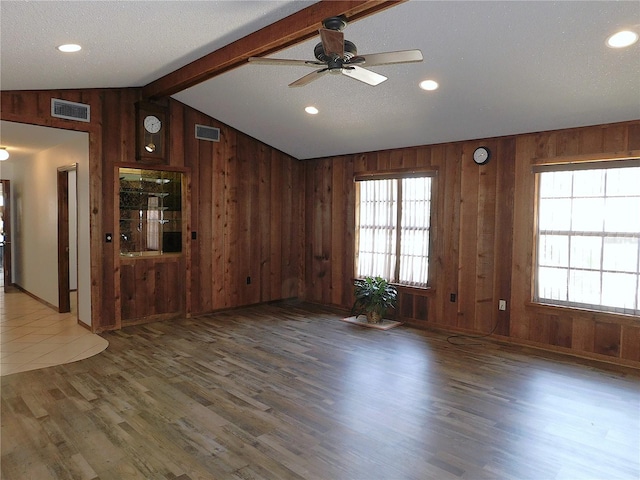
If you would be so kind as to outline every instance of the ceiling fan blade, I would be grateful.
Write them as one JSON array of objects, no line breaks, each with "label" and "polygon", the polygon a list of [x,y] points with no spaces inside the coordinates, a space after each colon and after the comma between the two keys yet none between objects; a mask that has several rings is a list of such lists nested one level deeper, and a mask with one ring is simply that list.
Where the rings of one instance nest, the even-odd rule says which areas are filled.
[{"label": "ceiling fan blade", "polygon": [[406,51],[401,51],[360,55],[356,56],[351,60],[352,62],[368,66],[385,65],[389,64],[408,63],[420,62],[423,61],[423,56],[421,50],[404,50]]},{"label": "ceiling fan blade", "polygon": [[342,74],[350,77],[373,86],[375,86],[387,80],[387,77],[361,67],[355,66],[350,66],[342,69]]},{"label": "ceiling fan blade", "polygon": [[318,61],[299,60],[287,59],[280,59],[260,57],[249,57],[248,60],[249,62],[258,64],[281,65],[307,66],[314,67],[325,65],[325,63]]},{"label": "ceiling fan blade", "polygon": [[290,87],[300,87],[306,85],[319,78],[323,76],[329,71],[328,68],[324,68],[315,71],[302,77],[288,85]]},{"label": "ceiling fan blade", "polygon": [[344,34],[340,31],[323,28],[319,30],[319,31],[324,51],[326,55],[331,56],[336,55],[341,58],[344,57]]}]

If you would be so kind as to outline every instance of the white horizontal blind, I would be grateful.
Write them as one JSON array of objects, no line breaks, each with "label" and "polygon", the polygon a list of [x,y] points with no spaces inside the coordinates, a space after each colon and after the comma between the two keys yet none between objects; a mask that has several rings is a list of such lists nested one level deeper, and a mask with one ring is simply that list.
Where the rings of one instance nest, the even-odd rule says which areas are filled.
[{"label": "white horizontal blind", "polygon": [[359,181],[359,205],[357,259],[356,275],[360,277],[369,276],[380,276],[392,282],[406,285],[422,287],[427,286],[428,276],[430,214],[431,204],[431,177],[420,177],[413,176],[406,178],[390,178]]},{"label": "white horizontal blind", "polygon": [[640,315],[640,166],[626,166],[618,169],[617,161],[590,165],[590,169],[583,164],[579,169],[540,171],[539,178],[537,253],[535,300],[540,302],[635,315]]},{"label": "white horizontal blind", "polygon": [[429,245],[431,178],[405,178],[401,180],[402,211],[400,229],[400,250],[399,283],[414,286],[426,286],[428,275]]},{"label": "white horizontal blind", "polygon": [[360,182],[359,231],[357,277],[372,276],[380,276],[393,282],[396,260],[396,240],[398,189],[397,180],[390,179],[372,180]]}]

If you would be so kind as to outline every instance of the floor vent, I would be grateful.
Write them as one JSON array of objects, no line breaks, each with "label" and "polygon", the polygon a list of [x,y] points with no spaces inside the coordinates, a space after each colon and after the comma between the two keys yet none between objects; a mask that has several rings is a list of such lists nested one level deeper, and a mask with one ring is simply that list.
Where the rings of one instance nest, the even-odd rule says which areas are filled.
[{"label": "floor vent", "polygon": [[195,138],[202,140],[217,142],[221,141],[220,140],[220,129],[218,128],[203,125],[195,124]]},{"label": "floor vent", "polygon": [[58,118],[87,122],[90,122],[90,105],[72,102],[64,100],[52,98],[51,101],[51,116]]}]

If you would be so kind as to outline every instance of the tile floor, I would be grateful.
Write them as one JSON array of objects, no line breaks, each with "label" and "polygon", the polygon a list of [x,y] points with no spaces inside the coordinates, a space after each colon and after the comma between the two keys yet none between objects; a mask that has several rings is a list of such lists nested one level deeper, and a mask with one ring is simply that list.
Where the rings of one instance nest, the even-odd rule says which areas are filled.
[{"label": "tile floor", "polygon": [[78,324],[76,313],[76,304],[72,295],[72,313],[60,314],[24,293],[18,291],[10,293],[0,292],[0,376],[62,364],[84,359],[102,352],[109,345],[106,340]]}]

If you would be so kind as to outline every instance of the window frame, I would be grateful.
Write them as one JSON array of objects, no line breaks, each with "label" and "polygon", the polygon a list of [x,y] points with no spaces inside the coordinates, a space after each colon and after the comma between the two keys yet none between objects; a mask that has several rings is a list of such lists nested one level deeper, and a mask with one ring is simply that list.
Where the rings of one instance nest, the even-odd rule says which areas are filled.
[{"label": "window frame", "polygon": [[[429,203],[430,208],[429,213],[429,219],[427,257],[427,280],[426,284],[414,285],[397,281],[389,282],[403,288],[425,290],[432,288],[432,278],[433,264],[431,261],[434,245],[435,232],[433,228],[436,216],[435,201],[437,197],[437,179],[438,173],[437,169],[422,169],[420,170],[412,169],[410,170],[403,170],[380,172],[365,172],[354,175],[355,201],[354,249],[354,262],[353,264],[354,278],[360,278],[358,272],[360,229],[360,189],[358,185],[361,182],[375,180],[400,180],[410,178],[420,178],[427,177],[431,179]],[[401,245],[399,238],[399,232],[402,230],[398,228],[398,241],[396,241],[396,263],[399,269]],[[402,202],[398,200],[398,204],[395,213],[399,226],[402,213]],[[400,280],[400,273],[397,269],[395,273]]]},{"label": "window frame", "polygon": [[[640,311],[640,301],[638,301],[635,310],[627,308],[598,304],[590,304],[569,300],[560,300],[545,298],[541,298],[539,291],[539,251],[541,242],[540,237],[544,233],[540,231],[541,174],[551,172],[572,172],[582,170],[605,170],[621,168],[640,168],[640,158],[623,158],[621,159],[605,159],[549,164],[541,164],[532,166],[532,172],[535,176],[534,191],[534,205],[533,244],[531,282],[531,298],[532,304],[558,308],[565,308],[609,315],[622,315],[638,318]],[[603,238],[603,242],[607,238],[606,231],[593,236],[589,231],[582,235],[572,235],[573,229],[566,231],[550,231],[546,233],[566,233],[570,237],[586,238],[591,237]],[[599,270],[592,270],[598,272],[600,276],[611,272],[603,267],[601,258]],[[640,237],[640,232],[629,234],[623,233],[620,237],[631,237],[636,238]],[[568,265],[566,269],[568,275],[575,269]],[[611,198],[606,195],[596,198]],[[601,283],[600,295],[604,289]],[[570,199],[580,198],[572,195]],[[638,260],[640,263],[640,251]],[[640,282],[640,278],[636,281]]]}]

